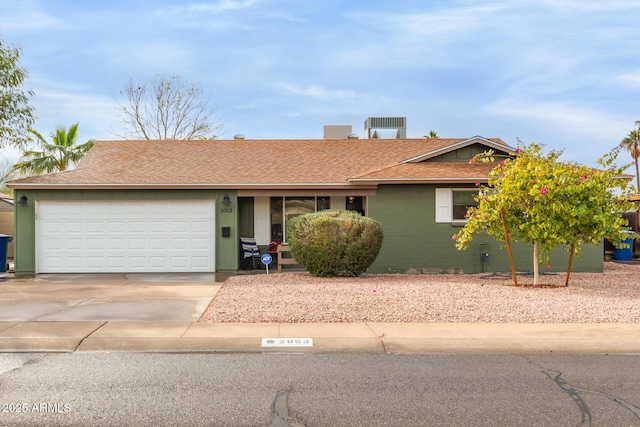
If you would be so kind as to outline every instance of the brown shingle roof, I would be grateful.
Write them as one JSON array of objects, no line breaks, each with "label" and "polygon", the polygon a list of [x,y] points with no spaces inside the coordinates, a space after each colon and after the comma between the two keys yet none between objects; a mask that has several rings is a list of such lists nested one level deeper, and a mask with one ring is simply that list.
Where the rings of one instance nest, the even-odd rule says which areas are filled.
[{"label": "brown shingle roof", "polygon": [[357,176],[350,179],[351,182],[375,181],[379,182],[386,181],[396,181],[400,180],[411,181],[447,181],[451,180],[471,182],[480,181],[486,181],[488,174],[496,165],[489,163],[445,162],[423,162],[419,163],[407,163],[390,166],[379,170]]},{"label": "brown shingle roof", "polygon": [[[75,170],[30,177],[12,181],[10,187],[36,188],[42,187],[70,188],[91,186],[102,187],[181,187],[234,188],[293,186],[349,186],[349,178],[415,177],[425,175],[456,177],[480,172],[477,168],[464,162],[452,164],[426,163],[398,164],[403,161],[460,142],[464,139],[422,139],[281,140],[219,140],[197,141],[100,141],[95,144]],[[501,140],[492,140],[503,145]]]}]

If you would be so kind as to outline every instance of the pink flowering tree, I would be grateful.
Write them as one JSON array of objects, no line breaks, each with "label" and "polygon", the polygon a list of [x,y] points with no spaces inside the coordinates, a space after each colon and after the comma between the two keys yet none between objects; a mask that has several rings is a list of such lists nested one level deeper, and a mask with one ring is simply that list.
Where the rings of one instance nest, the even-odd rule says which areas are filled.
[{"label": "pink flowering tree", "polygon": [[[568,283],[573,255],[579,253],[582,243],[598,243],[606,238],[618,246],[624,246],[623,241],[628,238],[628,223],[621,215],[633,207],[625,198],[634,192],[628,181],[622,178],[622,172],[628,166],[616,167],[615,161],[621,147],[602,157],[598,162],[601,167],[596,169],[574,163],[558,161],[562,152],[554,151],[544,154],[540,146],[532,142],[528,147],[522,147],[503,160],[490,172],[487,186],[481,186],[477,196],[478,206],[468,210],[468,222],[455,237],[457,249],[465,249],[477,232],[484,231],[496,239],[505,242],[508,250],[514,283],[517,281],[510,242],[521,242],[533,245],[533,261],[534,285],[539,284],[539,265],[549,263],[549,251],[558,245],[565,246],[570,254],[566,284]],[[492,162],[496,160],[493,152],[489,151],[475,157],[474,161]]]}]

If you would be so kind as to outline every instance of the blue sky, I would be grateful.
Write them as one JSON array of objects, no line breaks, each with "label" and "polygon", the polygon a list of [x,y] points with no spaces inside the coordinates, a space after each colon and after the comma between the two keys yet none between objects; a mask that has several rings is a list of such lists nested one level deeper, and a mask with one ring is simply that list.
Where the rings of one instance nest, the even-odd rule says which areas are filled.
[{"label": "blue sky", "polygon": [[352,125],[354,132],[364,136],[363,121],[370,116],[407,116],[408,137],[420,137],[435,129],[440,137],[499,137],[515,147],[517,139],[545,144],[547,149],[565,149],[562,159],[595,165],[595,160],[618,144],[640,118],[640,24],[640,3],[636,0],[476,0],[462,1],[396,0],[223,0],[192,2],[153,0],[120,1],[6,0],[0,4],[0,35],[6,43],[22,46],[21,65],[30,72],[25,87],[35,90],[36,129],[46,135],[60,125],[67,127],[79,120],[79,139],[115,139],[121,125],[117,104],[118,94],[130,79],[148,81],[156,75],[178,75],[203,87],[225,125],[227,139],[242,133],[249,139],[322,138],[323,125]]}]

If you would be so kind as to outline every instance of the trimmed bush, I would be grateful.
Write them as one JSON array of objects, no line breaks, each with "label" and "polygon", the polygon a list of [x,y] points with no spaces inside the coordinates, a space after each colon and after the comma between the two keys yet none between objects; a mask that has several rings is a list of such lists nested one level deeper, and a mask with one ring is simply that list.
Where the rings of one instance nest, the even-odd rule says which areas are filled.
[{"label": "trimmed bush", "polygon": [[303,215],[291,219],[287,224],[287,239],[290,246],[291,255],[313,275],[325,277],[334,276],[358,276],[365,272],[376,258],[381,248],[383,237],[383,231],[380,223],[370,218],[365,217],[354,211],[326,210]]}]

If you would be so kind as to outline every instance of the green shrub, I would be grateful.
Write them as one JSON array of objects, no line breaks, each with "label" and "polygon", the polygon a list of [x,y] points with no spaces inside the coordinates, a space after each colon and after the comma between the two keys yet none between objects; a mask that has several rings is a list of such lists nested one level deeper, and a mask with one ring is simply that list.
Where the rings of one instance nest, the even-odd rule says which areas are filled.
[{"label": "green shrub", "polygon": [[327,210],[299,216],[290,220],[287,225],[287,239],[290,246],[291,255],[313,275],[326,277],[339,275],[350,276],[357,276],[365,272],[376,258],[381,248],[383,237],[383,232],[381,224],[373,219],[362,216],[356,212],[352,211]]}]

